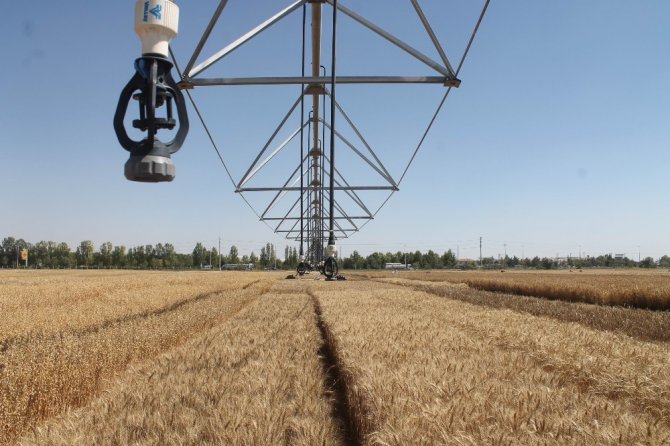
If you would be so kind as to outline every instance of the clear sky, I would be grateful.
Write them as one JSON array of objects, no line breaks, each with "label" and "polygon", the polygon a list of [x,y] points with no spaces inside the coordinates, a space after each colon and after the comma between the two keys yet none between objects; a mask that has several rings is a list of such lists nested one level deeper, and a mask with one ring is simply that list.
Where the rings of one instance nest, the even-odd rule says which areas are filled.
[{"label": "clear sky", "polygon": [[[461,257],[478,257],[478,238],[483,236],[484,256],[503,254],[533,256],[624,253],[631,257],[670,254],[670,25],[670,1],[568,0],[559,2],[493,1],[460,76],[463,85],[453,93],[398,192],[372,222],[352,238],[338,242],[345,256],[353,251],[459,249]],[[171,184],[128,183],[122,173],[127,154],[118,144],[111,124],[119,93],[133,73],[133,62],[140,52],[140,43],[133,31],[133,1],[73,2],[5,2],[0,17],[0,173],[0,237],[15,236],[34,242],[41,240],[65,241],[74,246],[84,239],[127,245],[172,241],[179,252],[189,252],[197,240],[216,247],[220,236],[225,252],[234,242],[244,254],[272,241],[280,253],[288,242],[261,223],[234,191],[191,108],[191,131],[184,147],[174,157],[178,178]],[[338,96],[394,176],[398,178],[445,88],[437,86],[395,87],[341,87]],[[239,179],[297,93],[296,87],[210,87],[193,92],[235,177]],[[206,73],[212,75],[299,75],[301,16],[299,11]],[[338,74],[433,74],[427,68],[342,16],[339,27]],[[483,2],[471,0],[422,0],[423,5],[454,66],[459,59]],[[340,0],[345,4],[438,59],[408,0]],[[286,5],[290,1],[230,1],[202,57],[217,50]],[[218,1],[178,2],[181,8],[180,33],[172,47],[184,67]],[[330,7],[323,18],[330,21]]]}]

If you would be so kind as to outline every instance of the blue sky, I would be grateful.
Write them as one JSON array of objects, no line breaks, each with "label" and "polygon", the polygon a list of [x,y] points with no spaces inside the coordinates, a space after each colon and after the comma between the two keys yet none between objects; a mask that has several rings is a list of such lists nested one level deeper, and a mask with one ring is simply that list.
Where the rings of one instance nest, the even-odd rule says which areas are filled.
[{"label": "blue sky", "polygon": [[[626,2],[619,0],[533,2],[493,0],[460,77],[464,83],[453,92],[400,189],[374,221],[353,237],[340,242],[343,251],[459,249],[461,257],[478,257],[478,238],[484,237],[484,255],[508,254],[549,256],[575,254],[626,253],[631,257],[670,254],[670,197],[667,178],[670,171],[670,29],[667,25],[670,3],[664,0]],[[0,29],[3,69],[0,73],[1,237],[10,235],[31,241],[54,240],[75,244],[84,239],[128,245],[172,241],[179,251],[189,252],[197,240],[215,247],[222,236],[224,251],[234,242],[244,254],[270,241],[282,251],[287,242],[259,222],[233,189],[192,110],[190,134],[182,150],[174,156],[178,178],[171,184],[139,184],[126,181],[122,173],[127,154],[118,144],[111,125],[119,92],[133,74],[132,61],[139,56],[140,43],[133,31],[133,2],[70,2],[42,2],[36,10],[14,1],[4,5]],[[341,87],[337,95],[393,174],[398,178],[444,89],[433,86],[410,87]],[[197,88],[193,94],[237,179],[297,95],[295,87]],[[300,13],[295,14],[206,73],[213,75],[294,75],[299,73]],[[344,17],[340,22],[339,74],[431,74],[429,70]],[[421,1],[454,66],[459,59],[482,1],[425,0]],[[437,59],[408,1],[341,0]],[[231,0],[202,55],[209,55],[290,2],[268,0],[254,3]],[[218,1],[181,2],[180,34],[172,44],[180,64],[184,66]]]}]

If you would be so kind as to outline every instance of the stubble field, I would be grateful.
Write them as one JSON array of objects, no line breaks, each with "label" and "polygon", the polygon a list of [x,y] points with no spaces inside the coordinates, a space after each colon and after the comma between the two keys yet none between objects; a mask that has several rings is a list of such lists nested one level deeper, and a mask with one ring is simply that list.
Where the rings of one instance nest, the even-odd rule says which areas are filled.
[{"label": "stubble field", "polygon": [[[300,280],[284,280],[285,273],[60,272],[0,272],[0,444],[82,444],[395,445],[620,444],[670,444],[670,316],[664,312],[488,292],[432,274],[409,276],[386,274],[351,274],[346,282],[323,282],[312,275]],[[668,287],[668,279],[657,276],[655,288]],[[609,279],[594,274],[595,284]]]}]

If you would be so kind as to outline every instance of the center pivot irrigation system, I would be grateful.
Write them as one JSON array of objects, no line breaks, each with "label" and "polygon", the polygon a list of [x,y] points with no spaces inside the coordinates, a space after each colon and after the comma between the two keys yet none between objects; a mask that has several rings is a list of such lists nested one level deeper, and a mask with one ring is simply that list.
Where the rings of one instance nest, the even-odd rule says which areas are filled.
[{"label": "center pivot irrigation system", "polygon": [[[127,180],[143,182],[173,181],[176,170],[171,157],[184,143],[189,125],[184,90],[235,188],[260,219],[276,232],[300,243],[299,276],[316,268],[329,279],[343,278],[338,274],[336,238],[347,238],[372,220],[398,188],[443,106],[452,88],[460,86],[458,75],[490,2],[486,0],[456,69],[451,64],[418,0],[402,0],[410,2],[440,58],[438,62],[336,0],[297,0],[197,65],[198,58],[229,0],[221,0],[183,71],[179,67],[169,44],[178,32],[179,8],[172,0],[137,0],[135,7],[135,29],[142,43],[142,56],[135,61],[135,74],[122,91],[114,118],[114,128],[120,143],[131,155],[124,168]],[[400,178],[394,179],[358,128],[336,99],[337,84],[436,84],[444,86],[446,90]],[[300,85],[300,94],[239,180],[234,180],[189,90],[205,86],[239,86],[244,85]],[[275,24],[298,10],[302,10],[302,60],[301,77],[249,77],[203,78],[203,72]],[[337,19],[340,12],[418,60],[435,72],[433,76],[339,76],[336,71]],[[255,176],[294,139],[300,136],[300,154],[295,156],[296,166],[284,182],[273,187],[251,187],[247,184]],[[347,170],[336,167],[336,141],[346,150],[350,150],[375,173],[375,179],[383,183],[351,184],[347,179]],[[332,10],[330,73],[326,74],[321,46],[324,5]],[[132,140],[125,128],[125,117],[131,99],[139,103],[139,118],[131,121],[134,128],[147,134],[141,141]],[[274,141],[299,106],[301,124],[280,144],[273,146]],[[361,197],[362,191],[388,191],[388,196],[374,213]],[[259,214],[243,195],[251,192],[271,194],[266,208]],[[337,112],[359,140],[358,146],[339,131],[335,121]],[[276,205],[289,194],[298,195],[286,211],[278,213]],[[158,130],[175,130],[174,138],[166,144],[157,138]],[[348,200],[349,207],[336,199],[336,192]],[[170,75],[173,67],[178,71],[179,83]],[[324,147],[327,135],[329,139],[329,154]],[[312,51],[306,51],[309,33]],[[311,30],[307,25],[307,15],[311,15]],[[164,118],[157,115],[157,109],[163,110]],[[310,74],[306,73],[305,66],[311,66]],[[331,112],[326,120],[327,106]]]}]

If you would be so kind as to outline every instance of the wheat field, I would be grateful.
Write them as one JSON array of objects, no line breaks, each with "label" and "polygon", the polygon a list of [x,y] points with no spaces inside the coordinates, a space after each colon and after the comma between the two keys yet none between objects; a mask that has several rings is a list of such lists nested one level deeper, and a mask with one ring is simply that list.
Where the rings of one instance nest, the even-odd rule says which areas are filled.
[{"label": "wheat field", "polygon": [[325,282],[312,275],[299,280],[286,280],[280,273],[1,272],[0,277],[0,444],[44,445],[205,444],[286,445],[513,445],[517,444],[652,445],[670,444],[670,342],[661,335],[667,313],[557,301],[481,291],[445,280],[411,280],[394,276],[371,278],[353,275],[345,282]]},{"label": "wheat field", "polygon": [[404,279],[437,282],[462,283],[479,290],[498,292],[528,296],[542,297],[547,299],[599,304],[600,305],[625,306],[657,310],[670,310],[670,271],[665,270],[633,269],[604,270],[592,269],[572,269],[568,270],[539,271],[531,270],[469,271],[438,270],[428,271],[401,271],[396,274],[384,271],[365,272],[357,275],[369,278],[385,278],[396,276]]}]

